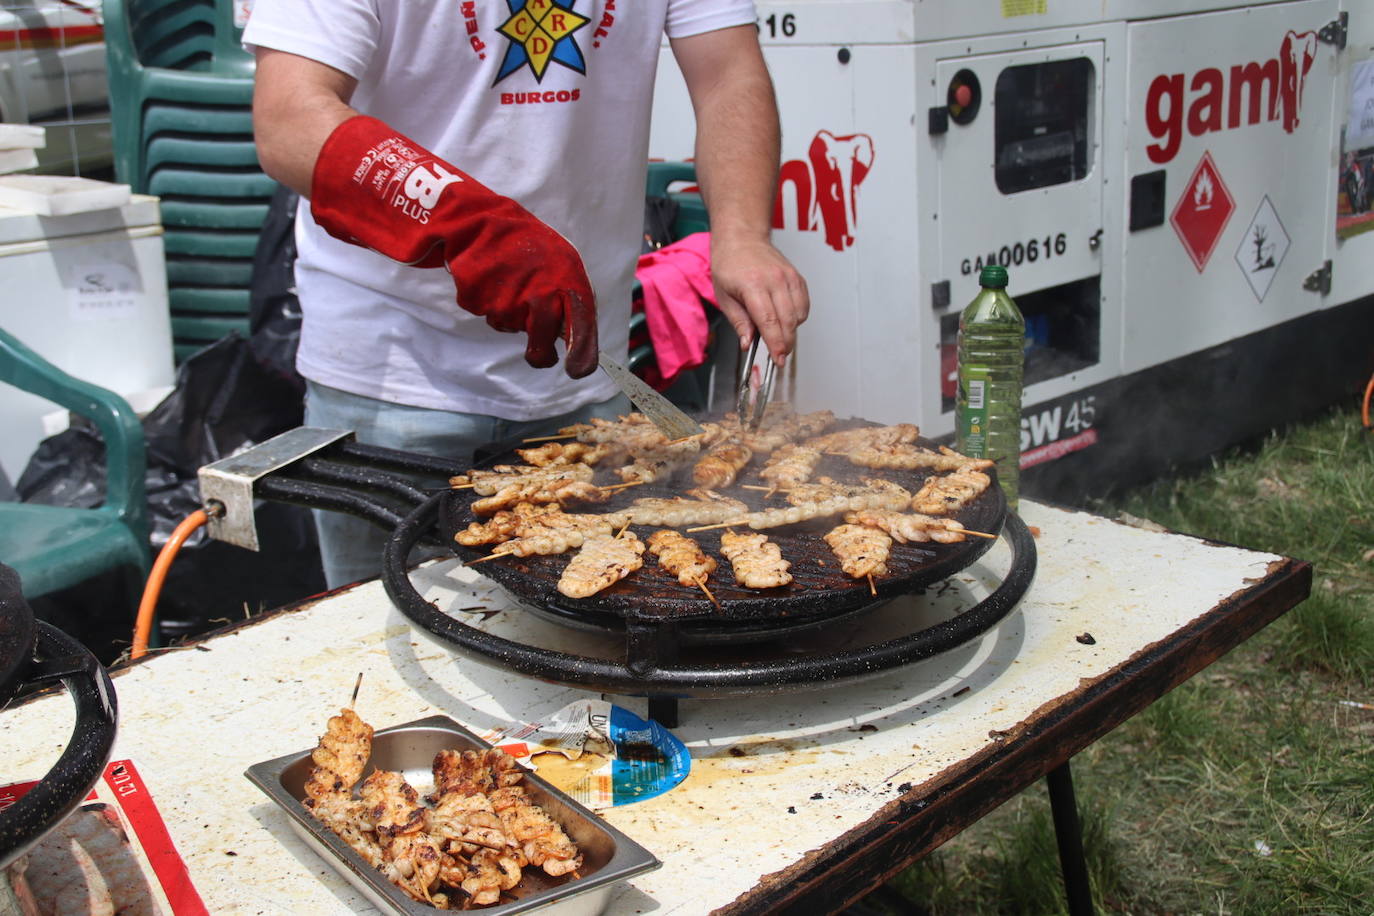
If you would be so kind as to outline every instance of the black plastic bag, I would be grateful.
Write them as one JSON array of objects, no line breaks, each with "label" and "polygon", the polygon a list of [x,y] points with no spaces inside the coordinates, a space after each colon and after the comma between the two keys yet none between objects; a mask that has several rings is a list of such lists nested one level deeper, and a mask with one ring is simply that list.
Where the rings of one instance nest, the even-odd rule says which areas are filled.
[{"label": "black plastic bag", "polygon": [[297,253],[294,231],[299,194],[280,184],[270,201],[267,217],[260,231],[255,249],[250,294],[250,347],[258,363],[287,381],[301,393],[306,386],[294,367],[301,329],[301,311],[295,288],[294,269]]},{"label": "black plastic bag", "polygon": [[658,249],[675,240],[673,228],[680,207],[675,199],[670,196],[647,195],[645,202],[644,225],[644,236],[640,253],[647,253]]}]

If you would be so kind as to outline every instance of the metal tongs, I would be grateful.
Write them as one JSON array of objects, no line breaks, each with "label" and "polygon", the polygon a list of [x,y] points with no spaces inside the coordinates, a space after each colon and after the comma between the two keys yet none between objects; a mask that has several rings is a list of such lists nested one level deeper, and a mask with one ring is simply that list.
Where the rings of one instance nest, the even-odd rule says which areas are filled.
[{"label": "metal tongs", "polygon": [[737,412],[742,430],[753,432],[759,429],[771,396],[776,370],[776,365],[765,347],[764,354],[765,365],[761,368],[756,364],[760,347],[760,336],[755,332],[738,377],[738,389]]}]

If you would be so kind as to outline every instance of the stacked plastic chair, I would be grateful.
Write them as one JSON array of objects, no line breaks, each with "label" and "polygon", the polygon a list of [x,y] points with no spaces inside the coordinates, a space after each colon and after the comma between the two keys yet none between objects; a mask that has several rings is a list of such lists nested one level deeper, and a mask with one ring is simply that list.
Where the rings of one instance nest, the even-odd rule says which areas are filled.
[{"label": "stacked plastic chair", "polygon": [[234,24],[233,0],[106,0],[103,5],[118,180],[141,192],[161,197],[174,349],[178,361],[233,330],[247,336],[253,253],[276,184],[260,169],[253,142],[251,115],[254,61],[240,44],[242,29]]}]

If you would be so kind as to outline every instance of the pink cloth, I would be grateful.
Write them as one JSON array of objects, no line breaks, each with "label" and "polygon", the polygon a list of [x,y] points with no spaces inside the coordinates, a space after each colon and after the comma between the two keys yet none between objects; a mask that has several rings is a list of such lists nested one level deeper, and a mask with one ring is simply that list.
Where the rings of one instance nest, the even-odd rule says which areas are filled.
[{"label": "pink cloth", "polygon": [[715,296],[710,273],[710,233],[701,231],[639,257],[636,275],[642,287],[646,323],[658,368],[666,384],[683,370],[696,367],[704,361],[708,336],[708,319],[702,300],[715,305]]}]

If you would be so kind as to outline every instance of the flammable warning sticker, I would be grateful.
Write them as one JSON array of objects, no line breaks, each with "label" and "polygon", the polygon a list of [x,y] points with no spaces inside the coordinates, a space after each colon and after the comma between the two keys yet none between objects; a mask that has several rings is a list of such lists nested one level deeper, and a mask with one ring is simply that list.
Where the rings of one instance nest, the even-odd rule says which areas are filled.
[{"label": "flammable warning sticker", "polygon": [[1008,18],[1026,15],[1044,14],[1048,12],[1048,0],[1001,0],[1001,10],[1003,18]]}]

